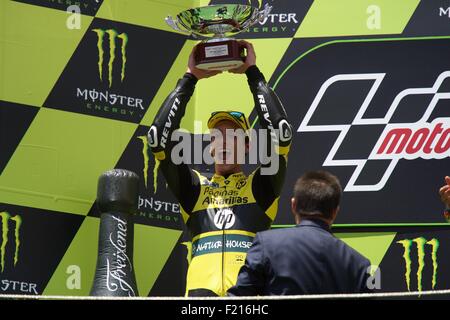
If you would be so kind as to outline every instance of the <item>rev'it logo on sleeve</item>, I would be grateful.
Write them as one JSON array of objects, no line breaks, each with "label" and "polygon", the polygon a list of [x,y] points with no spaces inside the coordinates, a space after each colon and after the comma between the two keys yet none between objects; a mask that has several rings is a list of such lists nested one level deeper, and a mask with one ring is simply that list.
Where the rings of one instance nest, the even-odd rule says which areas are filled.
[{"label": "rev'it logo on sleeve", "polygon": [[437,279],[438,263],[437,253],[439,248],[439,240],[435,238],[428,240],[423,237],[419,237],[414,239],[404,239],[396,242],[401,245],[402,245],[404,250],[403,257],[405,264],[405,279],[408,291],[411,291],[411,272],[412,268],[411,249],[415,243],[417,254],[417,288],[420,293],[422,290],[422,281],[423,271],[425,267],[425,261],[426,251],[425,246],[427,245],[431,247],[431,252],[430,250],[431,257],[433,274],[432,279],[432,289],[434,290],[437,283]]}]

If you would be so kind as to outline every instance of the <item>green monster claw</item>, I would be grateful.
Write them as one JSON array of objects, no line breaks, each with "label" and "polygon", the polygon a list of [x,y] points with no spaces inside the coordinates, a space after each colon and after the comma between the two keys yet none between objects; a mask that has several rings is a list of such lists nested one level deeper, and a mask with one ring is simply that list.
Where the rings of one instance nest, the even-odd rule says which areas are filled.
[{"label": "green monster claw", "polygon": [[433,270],[432,287],[433,291],[435,287],[437,282],[437,272],[438,268],[437,253],[440,244],[438,239],[432,238],[434,239],[432,239],[425,244],[427,244],[432,246],[432,254]]},{"label": "green monster claw", "polygon": [[2,224],[2,240],[0,249],[1,261],[1,272],[5,271],[4,270],[5,264],[5,259],[6,247],[8,242],[9,224],[10,220],[15,222],[15,245],[14,264],[15,267],[17,263],[19,258],[20,236],[19,238],[20,233],[20,229],[22,222],[22,218],[18,215],[13,217],[7,212],[0,212],[0,216]]},{"label": "green monster claw", "polygon": [[408,291],[410,291],[410,280],[411,266],[410,251],[412,243],[412,240],[406,239],[402,240],[396,242],[400,244],[404,247],[404,252],[403,257],[405,261],[405,268],[406,266],[405,277]]},{"label": "green monster claw", "polygon": [[417,275],[418,291],[421,292],[422,290],[422,276],[423,270],[425,266],[425,250],[424,248],[427,241],[424,237],[419,237],[412,240],[416,243],[418,256],[418,266]]},{"label": "green monster claw", "polygon": [[118,34],[116,30],[112,29],[109,29],[105,32],[109,35],[110,53],[110,57],[108,65],[108,73],[109,87],[113,86],[112,85],[113,69],[113,65],[115,58],[115,38],[116,38]]},{"label": "green monster claw", "polygon": [[19,216],[17,215],[10,219],[13,221],[15,221],[16,226],[15,227],[15,239],[16,245],[15,250],[14,261],[14,265],[15,267],[18,261],[19,255],[20,239],[19,234],[20,236],[20,229],[22,222],[22,218]]},{"label": "green monster claw", "polygon": [[125,75],[126,56],[126,48],[128,41],[128,37],[126,33],[121,33],[121,34],[117,36],[122,40],[121,48],[122,58],[121,78],[121,82],[123,82]]},{"label": "green monster claw", "polygon": [[[144,179],[146,188],[148,188],[148,166],[149,162],[148,147],[148,140],[147,136],[138,136],[137,138],[141,140],[143,143],[143,148],[142,150],[144,162],[144,167],[143,171],[144,175]],[[154,193],[155,195],[157,191],[158,171],[160,163],[160,161],[159,160],[155,158],[155,163],[153,173],[153,183]]]},{"label": "green monster claw", "polygon": [[0,260],[1,266],[1,272],[5,271],[4,270],[5,262],[5,253],[6,247],[8,240],[8,233],[9,229],[8,224],[10,217],[9,213],[5,212],[1,212],[0,215],[1,220],[2,218],[2,241],[0,249],[1,261]]},{"label": "green monster claw", "polygon": [[148,165],[149,161],[148,152],[148,140],[146,136],[138,136],[137,138],[141,140],[143,144],[142,155],[143,153],[144,164],[143,174],[144,176],[145,186],[147,189],[148,185],[147,181],[148,179]]},{"label": "green monster claw", "polygon": [[97,45],[98,51],[98,63],[99,75],[101,82],[102,80],[102,73],[103,57],[104,53],[103,48],[103,44],[104,30],[100,29],[93,29],[92,31],[96,33],[98,37]]}]

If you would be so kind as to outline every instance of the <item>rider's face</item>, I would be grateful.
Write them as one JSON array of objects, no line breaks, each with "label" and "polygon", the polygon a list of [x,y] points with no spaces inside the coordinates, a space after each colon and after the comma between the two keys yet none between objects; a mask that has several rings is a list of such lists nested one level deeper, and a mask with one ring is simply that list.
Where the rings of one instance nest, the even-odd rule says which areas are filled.
[{"label": "rider's face", "polygon": [[248,148],[248,143],[246,143],[245,134],[242,128],[233,122],[228,120],[223,120],[218,123],[211,132],[211,153],[215,160],[216,165],[231,166],[242,164]]}]

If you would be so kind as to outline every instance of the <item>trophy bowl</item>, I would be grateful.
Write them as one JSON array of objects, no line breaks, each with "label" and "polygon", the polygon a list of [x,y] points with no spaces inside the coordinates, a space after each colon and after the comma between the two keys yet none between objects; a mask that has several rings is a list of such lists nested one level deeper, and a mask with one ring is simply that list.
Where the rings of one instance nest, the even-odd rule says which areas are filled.
[{"label": "trophy bowl", "polygon": [[197,45],[194,56],[196,67],[205,70],[227,70],[237,68],[244,63],[245,59],[244,49],[232,36],[236,35],[259,21],[265,21],[272,8],[266,4],[263,10],[248,5],[232,4],[226,4],[222,5],[213,5],[189,9],[181,12],[177,15],[175,19],[170,16],[166,17],[165,22],[175,30],[192,36],[203,41]]}]

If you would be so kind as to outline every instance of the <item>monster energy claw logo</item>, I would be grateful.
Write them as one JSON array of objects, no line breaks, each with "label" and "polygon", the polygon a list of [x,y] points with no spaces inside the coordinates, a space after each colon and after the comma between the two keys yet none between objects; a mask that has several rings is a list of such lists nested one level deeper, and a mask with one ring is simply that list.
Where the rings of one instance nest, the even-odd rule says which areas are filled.
[{"label": "monster energy claw logo", "polygon": [[14,266],[17,264],[19,255],[20,240],[19,235],[21,225],[22,221],[21,216],[17,215],[13,217],[7,212],[0,212],[2,235],[0,247],[0,264],[1,272],[4,272],[6,250],[8,242],[9,226],[9,221],[12,220],[15,224],[14,234],[15,236],[15,247],[14,262]]},{"label": "monster energy claw logo", "polygon": [[411,239],[405,239],[396,242],[403,246],[404,250],[403,259],[404,257],[406,271],[405,272],[405,278],[408,290],[410,292],[410,287],[411,259],[411,247],[414,242],[416,244],[418,260],[417,279],[418,292],[422,292],[422,275],[425,265],[425,245],[432,246],[431,255],[433,267],[432,288],[433,290],[436,285],[438,264],[437,257],[437,253],[439,246],[439,240],[434,238],[428,241],[422,237]]},{"label": "monster energy claw logo", "polygon": [[98,37],[97,47],[98,49],[98,68],[100,80],[103,81],[103,55],[104,57],[103,42],[105,34],[108,34],[109,40],[109,50],[108,73],[109,87],[111,87],[113,79],[113,66],[115,58],[116,38],[121,39],[121,53],[122,57],[121,76],[121,82],[123,82],[125,76],[126,54],[126,46],[128,41],[128,37],[126,33],[122,33],[118,34],[117,30],[111,29],[106,30],[98,29],[91,30],[96,33]]},{"label": "monster energy claw logo", "polygon": [[[145,187],[148,188],[148,178],[149,158],[148,137],[146,136],[138,136],[137,138],[142,141],[143,149],[142,147],[143,160],[144,166],[143,171]],[[159,160],[155,158],[155,163],[153,171],[153,183],[154,193],[156,194],[157,190],[158,172],[159,164],[160,164]]]}]

